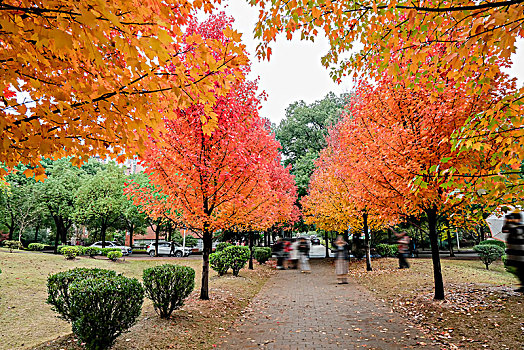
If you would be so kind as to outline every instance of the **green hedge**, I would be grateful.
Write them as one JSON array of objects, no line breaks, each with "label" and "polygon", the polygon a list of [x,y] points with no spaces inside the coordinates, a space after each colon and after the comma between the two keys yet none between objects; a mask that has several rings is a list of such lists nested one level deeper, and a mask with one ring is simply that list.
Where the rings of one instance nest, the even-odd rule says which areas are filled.
[{"label": "green hedge", "polygon": [[395,244],[377,244],[376,249],[377,253],[383,257],[396,257],[398,253],[398,246]]},{"label": "green hedge", "polygon": [[232,246],[232,244],[227,242],[221,242],[216,245],[215,252],[219,252],[224,250],[226,248],[230,246]]},{"label": "green hedge", "polygon": [[101,254],[101,248],[88,246],[89,247],[84,247],[83,251],[83,255],[88,255],[88,256],[93,258],[94,257],[97,255]]},{"label": "green hedge", "polygon": [[477,245],[472,248],[478,254],[480,258],[484,263],[487,269],[489,269],[489,265],[493,262],[500,258],[504,255],[504,249],[497,245],[487,244],[482,245]]},{"label": "green hedge", "polygon": [[63,246],[60,251],[61,253],[66,259],[71,260],[75,259],[79,254],[80,252],[80,250],[74,246]]},{"label": "green hedge", "polygon": [[4,240],[3,243],[4,247],[8,248],[11,253],[14,249],[19,249],[23,248],[22,243],[18,241],[14,240]]},{"label": "green hedge", "polygon": [[113,344],[118,336],[135,324],[141,312],[144,294],[144,289],[138,280],[134,278],[127,278],[123,276],[100,277],[74,281],[69,287],[68,291],[70,295],[70,308],[73,333],[85,344],[85,348],[89,350],[98,350],[109,349]]},{"label": "green hedge", "polygon": [[143,272],[143,279],[146,296],[153,301],[154,308],[161,318],[166,319],[170,317],[173,311],[181,307],[186,299],[193,290],[195,285],[195,270],[190,267],[168,264],[147,268]]},{"label": "green hedge", "polygon": [[115,261],[122,257],[123,255],[121,251],[121,250],[117,251],[109,251],[107,254],[107,258],[113,261]]},{"label": "green hedge", "polygon": [[71,321],[69,290],[69,285],[75,281],[79,280],[83,280],[91,278],[108,277],[112,277],[116,276],[116,272],[111,270],[82,268],[76,268],[70,270],[57,273],[49,276],[47,280],[47,286],[48,294],[47,303],[51,304],[54,310],[60,314],[60,317],[68,321]]},{"label": "green hedge", "polygon": [[42,251],[45,247],[45,245],[41,243],[31,243],[28,245],[28,249],[32,251]]},{"label": "green hedge", "polygon": [[101,248],[101,254],[104,256],[108,256],[106,255],[110,252],[116,251],[121,252],[123,251],[119,248]]},{"label": "green hedge", "polygon": [[500,247],[504,249],[506,248],[506,244],[504,242],[496,240],[492,239],[494,240],[486,240],[479,242],[479,245],[495,245]]},{"label": "green hedge", "polygon": [[233,270],[233,275],[238,276],[240,270],[243,268],[250,257],[250,251],[249,247],[243,246],[230,246],[225,248],[222,252],[225,256],[226,261],[228,266]]},{"label": "green hedge", "polygon": [[268,261],[271,256],[271,248],[269,247],[255,247],[253,253],[254,258],[260,263],[258,264],[263,264],[267,261]]},{"label": "green hedge", "polygon": [[221,251],[219,251],[214,253],[210,254],[209,258],[209,262],[212,269],[216,271],[219,275],[220,276],[222,276],[227,273],[229,267],[226,255]]}]

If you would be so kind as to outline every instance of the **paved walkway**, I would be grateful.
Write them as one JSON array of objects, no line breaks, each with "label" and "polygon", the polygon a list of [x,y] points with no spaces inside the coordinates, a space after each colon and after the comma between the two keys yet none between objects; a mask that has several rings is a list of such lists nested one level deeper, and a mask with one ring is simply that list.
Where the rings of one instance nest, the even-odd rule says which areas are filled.
[{"label": "paved walkway", "polygon": [[400,349],[413,348],[436,349],[423,336],[421,332],[406,322],[397,314],[392,312],[384,303],[377,300],[368,291],[352,282],[345,285],[337,285],[333,265],[323,261],[312,260],[312,274],[302,274],[296,270],[288,270],[280,271],[270,279],[233,327],[227,331],[223,341],[216,347],[224,349],[351,349]]}]

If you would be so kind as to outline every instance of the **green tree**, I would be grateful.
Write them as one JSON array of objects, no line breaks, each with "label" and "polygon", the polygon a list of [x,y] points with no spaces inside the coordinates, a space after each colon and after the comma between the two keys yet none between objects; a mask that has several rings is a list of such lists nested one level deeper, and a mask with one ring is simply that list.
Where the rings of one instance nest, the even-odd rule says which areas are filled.
[{"label": "green tree", "polygon": [[329,93],[323,99],[308,105],[303,101],[296,102],[290,105],[286,110],[286,117],[281,122],[276,129],[276,138],[280,142],[285,166],[292,165],[291,173],[295,175],[295,179],[298,189],[299,198],[307,194],[307,189],[309,184],[309,180],[314,168],[314,162],[320,152],[326,145],[325,138],[327,134],[329,126],[336,124],[342,112],[348,98],[346,94],[338,96],[333,93]]},{"label": "green tree", "polygon": [[114,164],[108,164],[103,170],[99,171],[92,177],[86,177],[79,188],[75,202],[75,211],[74,216],[77,223],[86,225],[91,231],[99,230],[102,246],[105,247],[106,233],[109,228],[117,228],[121,226],[122,214],[125,208],[128,204],[128,200],[124,195],[123,190],[126,178],[121,168]]},{"label": "green tree", "polygon": [[54,162],[48,166],[46,170],[48,177],[42,184],[39,189],[39,200],[51,217],[56,227],[55,244],[55,251],[59,240],[64,244],[67,240],[69,231],[73,225],[75,208],[76,204],[75,199],[76,194],[82,184],[81,179],[85,174],[82,170],[77,167],[73,166],[67,158],[63,158]]}]

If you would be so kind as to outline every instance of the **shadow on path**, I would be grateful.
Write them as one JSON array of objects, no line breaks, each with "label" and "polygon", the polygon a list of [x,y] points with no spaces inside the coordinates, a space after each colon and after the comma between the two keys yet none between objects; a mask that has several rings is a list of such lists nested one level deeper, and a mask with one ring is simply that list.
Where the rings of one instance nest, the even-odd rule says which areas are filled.
[{"label": "shadow on path", "polygon": [[374,298],[370,292],[350,280],[349,284],[337,285],[332,262],[312,261],[312,274],[304,274],[297,270],[286,270],[280,271],[270,279],[244,312],[242,316],[226,334],[217,347],[224,349],[393,349],[408,349],[413,348],[438,349],[427,341],[421,332],[392,311],[382,302]]}]

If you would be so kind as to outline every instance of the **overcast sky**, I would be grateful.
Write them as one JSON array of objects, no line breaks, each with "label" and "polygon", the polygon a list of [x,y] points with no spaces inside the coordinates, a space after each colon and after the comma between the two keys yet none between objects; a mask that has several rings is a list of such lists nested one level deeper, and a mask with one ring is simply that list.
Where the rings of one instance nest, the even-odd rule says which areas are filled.
[{"label": "overcast sky", "polygon": [[[277,125],[285,116],[285,110],[287,106],[296,101],[303,100],[308,104],[321,99],[331,90],[337,94],[350,91],[352,86],[349,78],[340,85],[333,82],[329,76],[329,71],[321,65],[320,58],[328,51],[328,43],[326,39],[319,37],[314,43],[295,39],[288,41],[283,36],[272,45],[272,54],[270,62],[264,61],[260,62],[255,56],[257,42],[253,38],[253,30],[257,21],[258,10],[250,6],[246,0],[223,0],[226,14],[235,18],[234,28],[243,34],[242,39],[246,45],[252,61],[252,72],[250,78],[260,77],[260,88],[268,93],[268,99],[264,102],[261,115],[268,118]],[[524,84],[524,40],[520,40],[517,53],[513,59],[514,64],[509,73],[519,78],[519,85]]]}]

